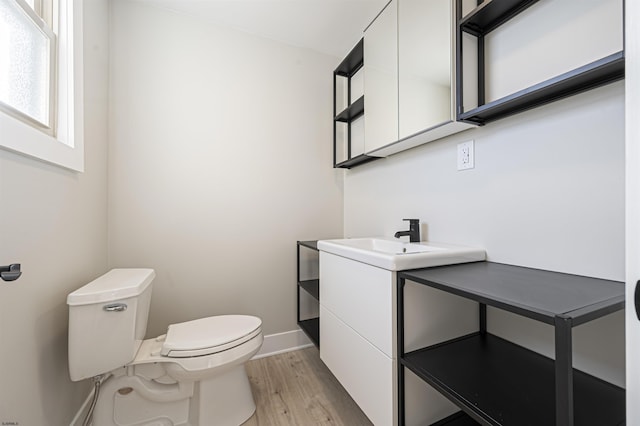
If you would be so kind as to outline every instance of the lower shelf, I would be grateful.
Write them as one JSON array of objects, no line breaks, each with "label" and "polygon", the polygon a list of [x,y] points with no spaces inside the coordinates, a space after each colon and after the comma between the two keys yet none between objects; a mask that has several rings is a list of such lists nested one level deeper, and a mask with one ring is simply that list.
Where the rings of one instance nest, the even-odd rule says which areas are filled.
[{"label": "lower shelf", "polygon": [[317,300],[319,300],[319,282],[318,278],[313,280],[308,280],[300,281],[299,280],[298,285],[306,291],[313,297]]},{"label": "lower shelf", "polygon": [[312,319],[302,320],[298,322],[298,326],[302,329],[312,342],[318,347],[320,346],[319,322],[319,318],[310,318]]},{"label": "lower shelf", "polygon": [[457,412],[437,422],[432,424],[431,426],[478,426],[478,423],[474,421],[471,417],[462,412]]},{"label": "lower shelf", "polygon": [[[555,424],[555,375],[554,360],[490,334],[475,333],[451,341],[405,354],[400,362],[448,398],[481,424],[491,425],[535,426]],[[611,426],[625,424],[625,390],[575,369],[573,373],[574,393],[574,424],[584,426]]]},{"label": "lower shelf", "polygon": [[334,168],[344,168],[349,169],[358,165],[364,164],[378,159],[382,157],[370,156],[365,154],[361,154],[339,163],[335,164]]}]

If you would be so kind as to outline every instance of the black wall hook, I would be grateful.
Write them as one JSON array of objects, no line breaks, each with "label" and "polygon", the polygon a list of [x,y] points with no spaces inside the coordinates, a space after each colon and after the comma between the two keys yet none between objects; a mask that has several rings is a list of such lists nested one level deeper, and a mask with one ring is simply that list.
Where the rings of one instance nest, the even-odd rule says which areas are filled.
[{"label": "black wall hook", "polygon": [[21,264],[12,264],[7,266],[0,266],[0,278],[5,281],[15,281],[22,275],[20,270]]}]

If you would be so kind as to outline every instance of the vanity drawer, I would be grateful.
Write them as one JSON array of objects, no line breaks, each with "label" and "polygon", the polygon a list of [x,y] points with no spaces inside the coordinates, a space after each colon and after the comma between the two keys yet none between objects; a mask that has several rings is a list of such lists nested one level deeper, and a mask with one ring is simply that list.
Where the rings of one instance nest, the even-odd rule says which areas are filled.
[{"label": "vanity drawer", "polygon": [[320,310],[320,355],[321,359],[364,412],[375,425],[394,425],[394,361],[372,345],[328,310],[321,305]]},{"label": "vanity drawer", "polygon": [[321,251],[320,256],[320,303],[355,331],[389,357],[394,358],[393,344],[395,337],[395,329],[393,322],[395,311],[395,293],[394,284],[397,273]]}]

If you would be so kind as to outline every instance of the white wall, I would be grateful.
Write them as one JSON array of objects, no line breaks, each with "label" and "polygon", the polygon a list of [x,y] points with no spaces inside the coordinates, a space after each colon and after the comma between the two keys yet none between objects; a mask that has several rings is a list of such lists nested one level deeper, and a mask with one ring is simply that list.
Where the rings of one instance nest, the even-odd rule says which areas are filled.
[{"label": "white wall", "polygon": [[84,0],[85,118],[85,173],[75,173],[0,149],[0,264],[22,263],[23,276],[13,283],[0,282],[0,422],[15,422],[21,425],[68,425],[87,393],[87,383],[75,384],[69,380],[67,365],[67,294],[105,272],[107,267],[107,136],[107,76],[108,44],[107,29],[108,5],[106,0]]},{"label": "white wall", "polygon": [[148,335],[164,333],[168,324],[216,314],[238,313],[259,315],[263,319],[265,334],[295,330],[296,240],[337,237],[342,234],[342,172],[331,169],[332,71],[338,59],[207,24],[194,18],[133,2],[112,0],[110,81],[111,87],[109,154],[109,262],[111,267],[144,266],[157,270]]},{"label": "white wall", "polygon": [[[345,236],[391,235],[408,227],[402,218],[421,218],[423,239],[483,247],[492,261],[617,280],[624,279],[624,82],[613,84],[471,130],[350,170],[345,177]],[[624,326],[622,314],[616,314],[579,328],[575,332],[577,365],[597,372],[618,383],[624,383]],[[488,323],[495,332],[549,354],[553,352],[551,327],[541,328],[492,311]],[[475,169],[457,172],[456,167],[456,145],[467,140],[475,140]]]}]

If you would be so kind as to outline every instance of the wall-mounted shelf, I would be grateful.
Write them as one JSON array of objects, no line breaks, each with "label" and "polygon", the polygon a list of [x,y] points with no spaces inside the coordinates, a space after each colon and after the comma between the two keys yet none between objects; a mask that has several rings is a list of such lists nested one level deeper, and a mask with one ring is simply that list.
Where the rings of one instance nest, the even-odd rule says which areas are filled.
[{"label": "wall-mounted shelf", "polygon": [[624,78],[625,61],[623,52],[618,52],[607,57],[581,67],[497,100],[485,104],[479,107],[460,114],[459,119],[463,121],[482,124],[512,115],[566,97]]},{"label": "wall-mounted shelf", "polygon": [[[612,426],[623,425],[625,420],[625,390],[572,367],[572,328],[622,309],[625,301],[624,283],[488,262],[473,263],[398,272],[398,376],[399,424],[404,425],[404,369],[408,368],[459,407],[464,413],[448,418],[452,423],[435,423],[447,425],[464,425],[471,421],[484,425],[497,426],[501,425]],[[406,281],[428,286],[479,302],[480,307],[479,332],[474,333],[404,354],[404,287]],[[486,327],[487,305],[555,326],[555,360],[547,357],[488,333]]]},{"label": "wall-mounted shelf", "polygon": [[365,154],[362,154],[344,161],[334,167],[340,168],[344,168],[349,169],[355,166],[367,163],[371,161],[379,159],[381,157],[375,157],[369,156]]},{"label": "wall-mounted shelf", "polygon": [[512,18],[525,10],[539,0],[485,0],[463,18],[459,24],[464,31],[475,36],[485,35]]},{"label": "wall-mounted shelf", "polygon": [[364,95],[350,105],[335,117],[335,121],[344,122],[348,123],[364,114]]},{"label": "wall-mounted shelf", "polygon": [[[538,0],[485,0],[466,16],[458,16],[458,41],[456,47],[456,56],[460,65],[463,61],[462,36],[463,32],[477,37],[478,82],[478,107],[467,111],[462,110],[463,89],[462,84],[462,67],[458,67],[456,74],[458,108],[457,119],[464,122],[482,125],[512,115],[588,90],[619,80],[624,78],[624,51],[620,51],[580,67],[491,102],[485,103],[485,54],[484,39],[487,34],[536,3]],[[459,11],[463,0],[458,0]]]},{"label": "wall-mounted shelf", "polygon": [[343,60],[334,71],[334,74],[339,75],[345,77],[350,77],[360,70],[364,64],[364,41],[362,38],[347,56]]},{"label": "wall-mounted shelf", "polygon": [[[333,102],[334,106],[333,135],[333,164],[334,168],[344,168],[348,169],[352,167],[372,161],[379,158],[362,154],[353,154],[352,149],[351,123],[364,115],[364,95],[352,102],[351,83],[351,79],[360,71],[364,64],[364,39],[361,39],[352,50],[338,66],[333,73]],[[337,78],[342,77],[347,79],[347,105],[345,109],[341,111],[336,111],[337,89]],[[338,158],[337,133],[337,123],[347,123],[346,146],[346,159]]]},{"label": "wall-mounted shelf", "polygon": [[319,325],[319,317],[301,319],[300,300],[300,291],[301,289],[310,295],[319,303],[319,278],[305,279],[301,279],[301,256],[300,251],[301,247],[318,252],[317,241],[297,241],[297,324],[305,333],[314,344],[319,347],[320,342]]}]

